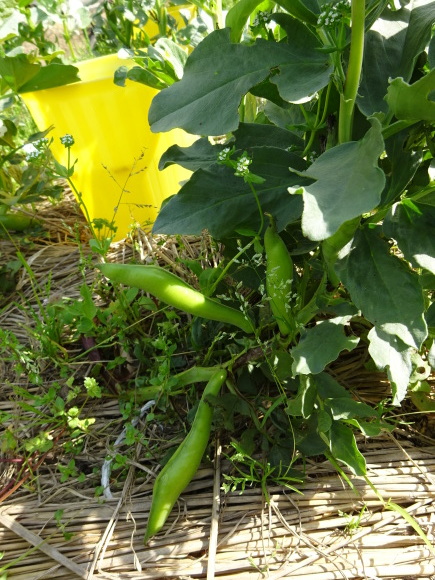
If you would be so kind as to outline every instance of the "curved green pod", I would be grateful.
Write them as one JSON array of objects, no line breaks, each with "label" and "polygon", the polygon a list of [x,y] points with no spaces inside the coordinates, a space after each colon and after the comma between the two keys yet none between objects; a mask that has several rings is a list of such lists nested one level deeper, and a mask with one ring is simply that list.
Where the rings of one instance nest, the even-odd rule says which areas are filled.
[{"label": "curved green pod", "polygon": [[5,230],[8,231],[16,231],[20,232],[25,230],[39,223],[36,219],[19,213],[14,213],[0,214],[0,233]]},{"label": "curved green pod", "polygon": [[267,294],[270,299],[270,304],[272,312],[277,322],[280,332],[282,336],[288,336],[294,329],[294,323],[290,305],[293,277],[293,263],[286,246],[276,229],[273,219],[271,218],[270,223],[265,232],[264,239],[264,243],[266,255],[266,288]]},{"label": "curved green pod", "polygon": [[177,276],[158,266],[150,265],[120,264],[107,263],[96,266],[111,280],[129,286],[137,287],[150,293],[163,302],[193,315],[207,319],[234,325],[248,333],[252,333],[253,329],[252,324],[242,312],[220,303],[196,290]]},{"label": "curved green pod", "polygon": [[154,484],[152,502],[145,537],[145,543],[162,528],[179,496],[191,481],[197,471],[209,440],[210,435],[213,410],[205,398],[209,395],[217,396],[227,376],[226,370],[221,369],[216,371],[205,387],[191,429],[186,437],[161,471]]}]

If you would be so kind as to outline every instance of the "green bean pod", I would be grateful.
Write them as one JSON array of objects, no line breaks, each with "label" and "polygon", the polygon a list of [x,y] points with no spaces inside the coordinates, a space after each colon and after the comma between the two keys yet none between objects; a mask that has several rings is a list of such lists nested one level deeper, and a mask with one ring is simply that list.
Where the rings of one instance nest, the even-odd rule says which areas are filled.
[{"label": "green bean pod", "polygon": [[0,215],[0,233],[3,233],[4,230],[11,231],[16,231],[20,232],[25,230],[39,223],[36,219],[19,213],[7,213]]},{"label": "green bean pod", "polygon": [[292,290],[293,274],[293,263],[286,246],[276,229],[273,219],[270,216],[270,223],[265,232],[264,239],[264,243],[266,255],[266,288],[267,294],[270,299],[270,304],[272,312],[277,322],[281,335],[285,337],[289,335],[294,329],[294,323],[290,306],[290,302]]},{"label": "green bean pod", "polygon": [[226,370],[220,369],[214,374],[205,387],[191,429],[186,437],[161,471],[154,484],[152,502],[145,537],[145,543],[163,527],[177,499],[190,482],[197,471],[209,441],[213,411],[206,398],[209,395],[217,396],[227,376]]},{"label": "green bean pod", "polygon": [[103,274],[113,281],[142,289],[152,294],[162,302],[196,316],[233,325],[248,333],[252,333],[253,329],[252,324],[242,312],[219,302],[202,294],[174,274],[160,267],[152,265],[118,264],[107,263],[98,265]]}]

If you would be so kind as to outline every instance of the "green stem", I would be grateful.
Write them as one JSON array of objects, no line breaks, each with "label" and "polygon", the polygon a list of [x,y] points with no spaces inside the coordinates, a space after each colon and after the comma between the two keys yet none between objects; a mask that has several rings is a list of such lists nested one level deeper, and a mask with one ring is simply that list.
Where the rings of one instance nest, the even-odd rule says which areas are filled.
[{"label": "green stem", "polygon": [[321,118],[319,119],[320,115],[321,105],[321,99],[323,94],[323,90],[319,94],[318,105],[317,109],[315,126],[311,132],[310,137],[306,146],[302,154],[302,157],[305,157],[310,151],[314,141],[316,135],[318,131],[322,126],[325,121],[327,115],[327,111],[331,87],[331,82],[327,86],[326,92],[325,101]]},{"label": "green stem", "polygon": [[363,60],[364,44],[365,26],[365,0],[352,0],[351,16],[352,22],[350,51],[349,60],[344,90],[340,100],[340,109],[338,135],[340,144],[351,140],[354,108],[358,90],[360,79]]},{"label": "green stem", "polygon": [[[343,86],[345,81],[345,76],[342,63],[341,56],[340,52],[334,51],[331,55],[332,62],[333,62],[336,79],[339,86]],[[320,39],[326,47],[330,47],[335,45],[335,44],[329,32],[324,27],[318,28],[318,34]]]},{"label": "green stem", "polygon": [[69,48],[71,55],[72,60],[73,62],[77,62],[77,58],[75,54],[74,48],[71,41],[71,35],[69,30],[67,24],[66,18],[63,18],[63,32],[64,38]]},{"label": "green stem", "polygon": [[382,135],[385,140],[397,133],[419,122],[419,120],[399,120],[386,127],[382,131]]},{"label": "green stem", "polygon": [[260,217],[260,224],[258,232],[258,237],[262,234],[264,226],[264,217],[259,198],[257,193],[252,183],[253,182],[249,182],[249,185],[254,196],[259,213]]},{"label": "green stem", "polygon": [[251,247],[255,240],[255,238],[250,241],[247,245],[240,249],[238,253],[232,258],[223,270],[218,278],[214,283],[211,288],[208,294],[212,297],[217,287],[220,282],[226,275],[234,262],[240,257]]}]

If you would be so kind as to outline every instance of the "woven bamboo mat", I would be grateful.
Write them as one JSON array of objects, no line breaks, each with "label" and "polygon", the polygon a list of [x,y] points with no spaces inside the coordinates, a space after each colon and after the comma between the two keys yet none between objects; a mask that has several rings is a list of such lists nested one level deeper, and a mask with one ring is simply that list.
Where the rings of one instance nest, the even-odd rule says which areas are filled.
[{"label": "woven bamboo mat", "polygon": [[[308,480],[302,487],[302,495],[276,487],[269,487],[270,501],[267,505],[259,489],[246,489],[243,494],[216,492],[220,487],[221,475],[228,466],[223,461],[219,468],[203,468],[182,495],[163,532],[147,545],[143,546],[143,536],[150,504],[152,477],[140,478],[145,466],[138,460],[121,490],[117,491],[111,501],[96,501],[88,490],[75,490],[68,486],[54,488],[49,492],[23,493],[5,502],[0,509],[0,545],[5,553],[2,566],[21,553],[24,558],[10,569],[10,577],[19,580],[71,578],[213,578],[231,579],[292,578],[322,580],[348,578],[431,578],[435,573],[435,559],[414,529],[399,513],[386,509],[379,497],[362,478],[353,478],[354,492],[325,463],[308,465]],[[366,451],[369,479],[385,501],[392,500],[414,517],[430,540],[434,540],[435,512],[435,447],[418,448],[398,445],[390,439],[371,441]],[[66,530],[60,530],[53,516],[61,506]],[[64,539],[63,531],[71,532],[72,538]],[[361,512],[365,506],[358,525],[354,525]]]},{"label": "woven bamboo mat", "polygon": [[[399,578],[435,578],[435,557],[403,514],[385,507],[389,500],[409,512],[433,544],[435,531],[435,442],[433,425],[423,434],[420,423],[396,430],[393,435],[359,442],[368,463],[368,476],[376,492],[361,478],[351,477],[355,491],[342,481],[328,463],[307,462],[307,479],[299,494],[277,487],[268,487],[269,503],[258,488],[247,488],[243,493],[222,491],[223,476],[231,467],[217,452],[214,465],[204,465],[176,505],[163,531],[145,547],[143,541],[155,472],[155,463],[147,463],[138,447],[124,480],[111,479],[112,500],[94,497],[103,464],[124,424],[117,400],[91,401],[87,413],[96,420],[86,439],[83,451],[74,460],[87,475],[85,481],[60,483],[56,464],[65,458],[50,452],[29,466],[27,479],[9,490],[0,504],[0,564],[9,579],[26,580],[69,578],[145,579],[220,578],[224,580],[296,578],[304,580]],[[19,294],[0,310],[0,326],[15,333],[19,340],[37,349],[31,334],[32,323],[19,304],[35,305],[35,284],[41,297],[50,278],[46,300],[58,296],[77,297],[84,278],[76,266],[87,246],[78,247],[77,241],[86,242],[89,235],[70,195],[60,208],[46,208],[38,214],[44,218],[50,234],[21,248],[34,274],[33,283],[23,270],[18,281]],[[185,241],[181,246],[173,239],[155,241],[144,235],[131,242],[115,244],[111,258],[128,259],[135,251],[177,268],[175,258],[194,258],[200,255],[212,262],[202,239]],[[364,370],[365,354],[356,348],[340,365],[330,369],[341,383],[357,389],[362,400],[375,401],[387,397],[390,389],[384,375]],[[0,409],[13,417],[0,428],[18,424],[25,427],[28,414],[17,404],[11,387],[12,382],[37,393],[37,387],[26,383],[9,362],[0,360]],[[0,464],[0,491],[19,478],[19,469],[5,457]],[[12,259],[17,249],[13,242],[3,241],[2,260]],[[151,436],[154,425],[139,425]],[[52,433],[62,441],[63,433]],[[47,374],[47,382],[57,378]]]}]

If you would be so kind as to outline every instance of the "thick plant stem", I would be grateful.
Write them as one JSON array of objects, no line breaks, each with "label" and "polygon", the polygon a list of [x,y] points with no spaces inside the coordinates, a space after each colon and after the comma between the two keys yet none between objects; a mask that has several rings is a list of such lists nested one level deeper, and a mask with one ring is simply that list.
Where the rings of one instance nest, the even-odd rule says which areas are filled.
[{"label": "thick plant stem", "polygon": [[352,0],[351,16],[352,22],[350,51],[349,60],[343,94],[341,96],[338,134],[339,144],[352,140],[352,128],[354,108],[360,79],[363,59],[364,45],[365,5],[365,0]]}]

